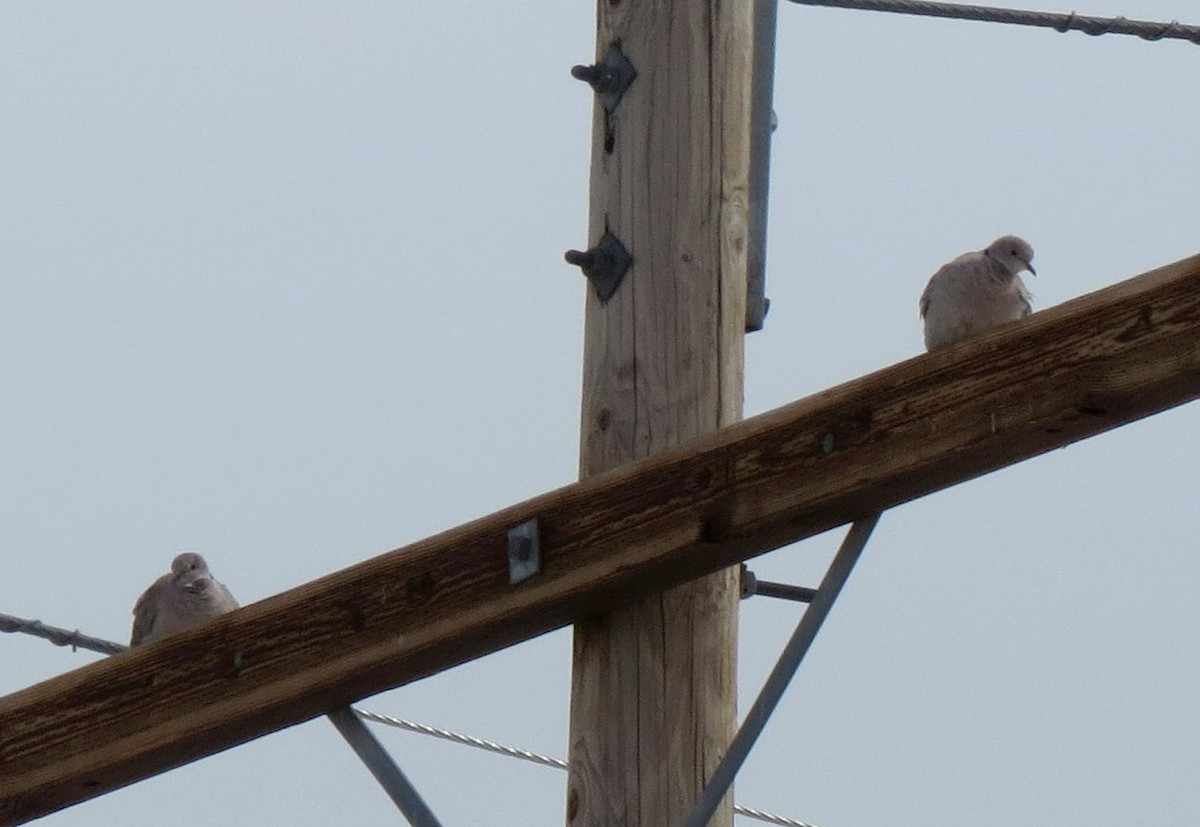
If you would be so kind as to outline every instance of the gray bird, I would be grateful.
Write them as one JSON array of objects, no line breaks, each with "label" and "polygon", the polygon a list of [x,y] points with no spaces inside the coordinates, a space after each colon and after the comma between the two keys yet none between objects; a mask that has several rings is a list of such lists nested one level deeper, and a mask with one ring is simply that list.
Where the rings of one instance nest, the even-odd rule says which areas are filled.
[{"label": "gray bird", "polygon": [[1036,276],[1032,263],[1033,251],[1029,244],[1016,236],[1008,235],[996,240],[983,250],[965,254],[942,266],[931,278],[920,298],[920,314],[924,321],[924,340],[928,351],[975,336],[1003,324],[1023,318],[1031,313],[1031,294],[1018,274],[1025,269]]},{"label": "gray bird", "polygon": [[136,646],[153,642],[201,624],[207,619],[236,609],[240,606],[225,586],[213,578],[203,557],[196,553],[186,552],[175,557],[171,566],[171,573],[163,575],[140,596],[133,610],[134,617],[130,645]]}]

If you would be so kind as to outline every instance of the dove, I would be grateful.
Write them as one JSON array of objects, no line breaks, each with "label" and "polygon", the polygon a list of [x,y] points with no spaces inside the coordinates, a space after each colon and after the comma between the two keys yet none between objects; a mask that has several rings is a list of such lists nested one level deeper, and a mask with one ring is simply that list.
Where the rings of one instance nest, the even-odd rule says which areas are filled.
[{"label": "dove", "polygon": [[133,611],[134,617],[130,645],[136,646],[153,642],[201,624],[207,619],[236,609],[240,606],[225,586],[213,578],[204,559],[200,554],[188,552],[180,554],[173,559],[170,573],[162,576],[143,593],[136,603]]},{"label": "dove", "polygon": [[921,295],[919,306],[924,325],[924,338],[927,350],[933,350],[977,335],[1003,324],[1023,318],[1031,313],[1031,295],[1018,274],[1025,270],[1037,275],[1032,265],[1033,251],[1029,244],[1017,236],[1007,235],[996,240],[983,250],[967,253],[942,266],[932,277]]}]

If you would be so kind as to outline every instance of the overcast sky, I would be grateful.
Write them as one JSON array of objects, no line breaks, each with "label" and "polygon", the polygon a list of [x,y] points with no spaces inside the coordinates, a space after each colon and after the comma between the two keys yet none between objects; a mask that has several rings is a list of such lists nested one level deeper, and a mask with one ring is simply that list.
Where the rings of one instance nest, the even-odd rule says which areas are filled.
[{"label": "overcast sky", "polygon": [[[574,480],[576,472],[584,279],[561,261],[563,249],[586,246],[591,92],[567,73],[594,54],[593,2],[7,2],[0,16],[0,611],[126,641],[135,597],[183,550],[197,550],[245,604]],[[826,826],[1193,824],[1200,822],[1200,602],[1196,601],[1200,407],[1189,405],[890,511],[738,782],[738,802]],[[1025,236],[1036,250],[1035,306],[1040,309],[1200,251],[1200,46],[794,6],[780,8],[766,328],[747,339],[746,414],[758,413],[921,352],[917,296],[937,266],[1006,232]],[[314,720],[45,818],[46,827],[398,824],[397,811],[326,720]],[[566,755],[570,641],[566,629],[372,699],[364,707],[560,756]],[[446,825],[538,827],[563,823],[565,774],[394,730],[376,731]],[[801,608],[759,598],[741,605],[740,706],[747,709]],[[0,637],[0,695],[96,660],[18,634]],[[815,586],[841,536],[840,530],[755,560],[758,576]],[[1195,0],[1090,0],[1078,12],[1200,23]]]}]

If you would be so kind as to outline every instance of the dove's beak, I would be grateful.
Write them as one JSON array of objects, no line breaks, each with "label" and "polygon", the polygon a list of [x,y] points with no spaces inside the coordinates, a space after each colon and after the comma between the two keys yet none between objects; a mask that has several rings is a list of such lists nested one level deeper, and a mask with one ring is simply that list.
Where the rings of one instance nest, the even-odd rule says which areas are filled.
[{"label": "dove's beak", "polygon": [[1037,275],[1036,271],[1031,263],[1027,263],[1026,268],[1031,274],[1035,276]]}]

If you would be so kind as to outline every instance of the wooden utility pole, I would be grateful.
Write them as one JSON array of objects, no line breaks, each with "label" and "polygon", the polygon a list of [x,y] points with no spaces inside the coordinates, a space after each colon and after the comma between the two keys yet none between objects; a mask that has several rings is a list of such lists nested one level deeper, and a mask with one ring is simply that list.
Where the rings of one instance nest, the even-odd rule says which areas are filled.
[{"label": "wooden utility pole", "polygon": [[[591,179],[590,241],[611,233],[632,253],[633,265],[608,301],[588,291],[584,354],[580,475],[587,478],[740,420],[742,411],[754,1],[602,0],[598,4],[598,60],[618,47],[638,74],[618,105],[596,105]],[[660,827],[682,824],[730,742],[736,726],[736,622],[740,582],[736,567],[647,596],[575,626],[571,706],[570,765],[566,823],[571,827]],[[711,824],[715,827],[732,824],[732,799],[728,795]]]}]

